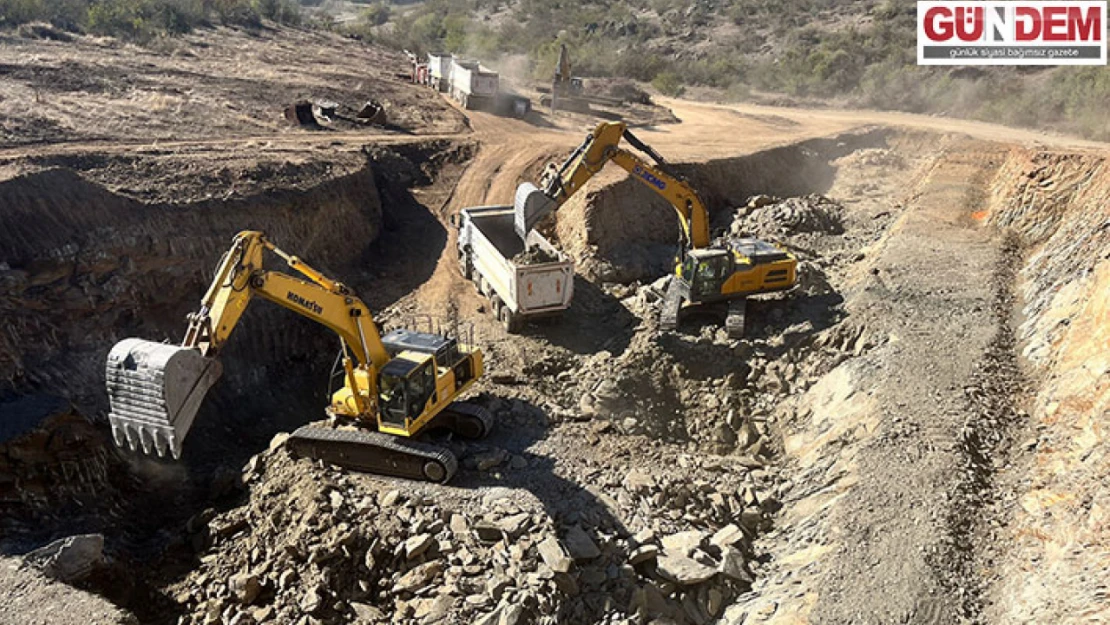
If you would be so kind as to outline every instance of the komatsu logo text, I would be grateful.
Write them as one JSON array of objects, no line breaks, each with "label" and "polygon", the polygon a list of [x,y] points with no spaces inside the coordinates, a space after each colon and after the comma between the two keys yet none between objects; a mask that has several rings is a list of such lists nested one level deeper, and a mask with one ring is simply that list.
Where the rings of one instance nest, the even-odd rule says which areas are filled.
[{"label": "komatsu logo text", "polygon": [[287,299],[312,312],[318,315],[322,314],[323,310],[321,306],[315,302],[304,298],[292,292],[288,292]]},{"label": "komatsu logo text", "polygon": [[667,185],[664,181],[660,179],[649,171],[637,165],[634,169],[634,173],[651,185],[661,190],[665,189]]}]

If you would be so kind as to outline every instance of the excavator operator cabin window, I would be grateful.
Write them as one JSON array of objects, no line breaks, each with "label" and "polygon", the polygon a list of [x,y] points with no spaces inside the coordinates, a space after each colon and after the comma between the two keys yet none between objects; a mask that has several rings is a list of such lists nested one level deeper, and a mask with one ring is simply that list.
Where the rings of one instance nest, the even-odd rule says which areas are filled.
[{"label": "excavator operator cabin window", "polygon": [[435,373],[434,360],[430,358],[410,373],[408,381],[410,403],[408,413],[409,418],[415,419],[421,415],[428,400],[435,393]]},{"label": "excavator operator cabin window", "polygon": [[728,256],[723,254],[708,257],[699,261],[696,269],[695,284],[694,290],[701,295],[709,295],[719,293],[723,282],[728,276],[730,266]]},{"label": "excavator operator cabin window", "polygon": [[380,380],[379,395],[383,419],[391,423],[403,424],[406,415],[404,379],[389,375],[382,375]]},{"label": "excavator operator cabin window", "polygon": [[395,425],[404,425],[405,419],[409,414],[409,399],[411,392],[408,382],[411,373],[416,367],[414,362],[399,358],[391,361],[384,366],[379,376],[379,396],[382,420]]}]

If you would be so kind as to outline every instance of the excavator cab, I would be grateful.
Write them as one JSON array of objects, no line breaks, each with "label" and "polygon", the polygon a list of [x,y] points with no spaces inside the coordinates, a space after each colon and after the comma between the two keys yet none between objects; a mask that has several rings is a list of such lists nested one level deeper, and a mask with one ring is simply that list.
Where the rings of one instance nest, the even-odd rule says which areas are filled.
[{"label": "excavator cab", "polygon": [[733,265],[731,256],[727,251],[718,249],[700,249],[688,251],[682,266],[682,277],[689,283],[691,301],[702,301],[718,297],[722,294],[725,281],[733,274]]},{"label": "excavator cab", "polygon": [[436,392],[436,365],[434,357],[427,355],[410,352],[406,352],[400,356],[393,359],[381,370],[378,381],[381,423],[390,427],[407,429],[407,422],[419,418],[425,411],[429,399],[433,399]]}]

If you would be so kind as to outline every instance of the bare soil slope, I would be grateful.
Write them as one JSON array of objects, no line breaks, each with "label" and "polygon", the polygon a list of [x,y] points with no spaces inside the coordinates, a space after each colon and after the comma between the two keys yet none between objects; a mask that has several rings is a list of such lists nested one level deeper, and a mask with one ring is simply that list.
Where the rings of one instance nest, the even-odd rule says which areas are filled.
[{"label": "bare soil slope", "polygon": [[[326,33],[285,28],[255,32],[221,28],[163,40],[153,50],[107,38],[79,37],[73,42],[27,39],[8,32],[0,35],[0,146],[81,142],[142,142],[244,137],[279,136],[295,132],[283,116],[283,108],[299,100],[333,101],[349,119],[370,98],[384,104],[392,129],[368,128],[366,133],[456,133],[464,128],[462,117],[443,104],[435,94],[394,79],[394,73],[405,69],[403,55]],[[351,118],[340,128],[358,127]]]}]

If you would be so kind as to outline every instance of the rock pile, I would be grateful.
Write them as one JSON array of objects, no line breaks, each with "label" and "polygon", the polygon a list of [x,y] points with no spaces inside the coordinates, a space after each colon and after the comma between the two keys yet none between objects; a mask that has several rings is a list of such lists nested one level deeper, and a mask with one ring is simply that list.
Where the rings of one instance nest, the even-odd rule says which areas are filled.
[{"label": "rock pile", "polygon": [[842,220],[843,207],[838,203],[822,195],[809,195],[780,200],[766,196],[757,196],[752,199],[745,210],[738,212],[728,231],[734,236],[778,236],[808,233],[841,234],[845,231]]},{"label": "rock pile", "polygon": [[[634,623],[662,617],[676,623],[708,623],[751,584],[756,563],[752,540],[770,525],[769,513],[777,510],[775,479],[767,472],[730,459],[686,454],[644,439],[603,431],[593,457],[623,456],[619,462],[593,462],[586,452],[565,462],[568,479],[543,474],[538,462],[488,445],[460,450],[464,468],[456,483],[490,479],[528,487],[449,488],[350,474],[305,460],[295,460],[278,444],[249,462],[242,477],[250,494],[244,506],[222,514],[206,512],[192,519],[187,528],[201,565],[169,591],[188,612],[181,624],[478,623],[489,625],[579,622]],[[565,435],[578,436],[593,424],[571,423]],[[502,402],[499,420],[511,423],[511,403]],[[627,447],[649,448],[633,458]]]},{"label": "rock pile", "polygon": [[560,260],[558,256],[548,251],[537,245],[535,245],[525,249],[510,259],[515,263],[522,265],[530,265],[557,262]]}]

